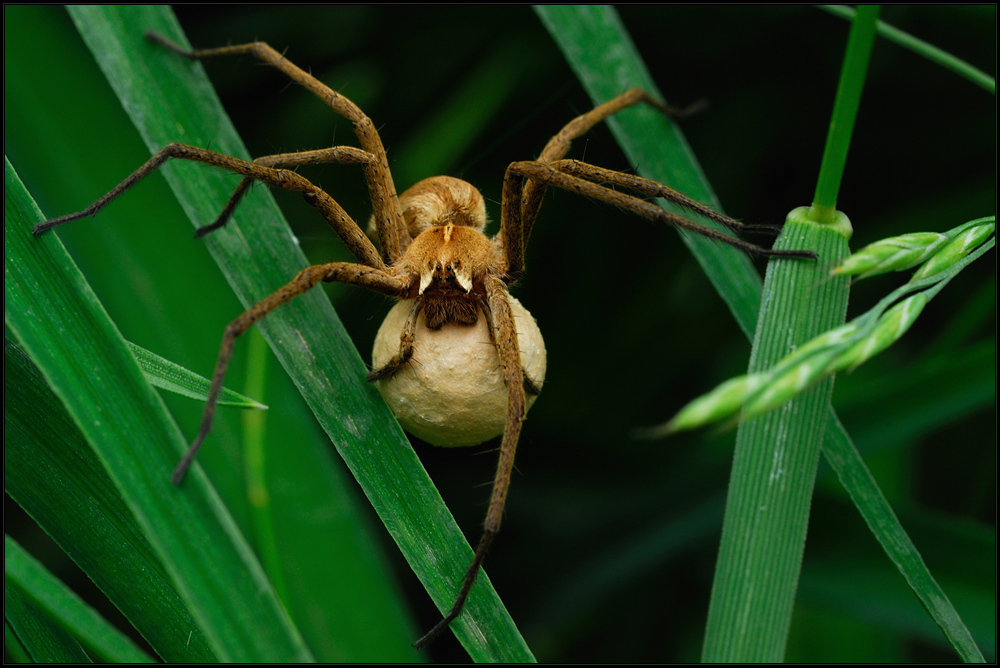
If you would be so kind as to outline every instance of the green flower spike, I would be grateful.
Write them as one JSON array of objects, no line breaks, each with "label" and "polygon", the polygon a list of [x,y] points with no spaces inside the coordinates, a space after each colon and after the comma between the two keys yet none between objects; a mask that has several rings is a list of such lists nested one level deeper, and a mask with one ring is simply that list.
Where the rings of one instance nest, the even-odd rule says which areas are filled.
[{"label": "green flower spike", "polygon": [[948,234],[950,241],[937,251],[911,278],[911,282],[923,279],[943,271],[965,257],[990,237],[995,231],[995,222],[994,216],[974,221],[953,230]]},{"label": "green flower spike", "polygon": [[641,437],[658,438],[680,431],[692,429],[724,419],[737,413],[746,401],[761,385],[766,378],[766,374],[753,374],[735,377],[721,384],[710,392],[690,402],[684,407],[665,425],[644,430],[637,430],[636,435]]},{"label": "green flower spike", "polygon": [[880,317],[873,332],[863,340],[859,342],[835,359],[828,371],[831,373],[849,368],[855,368],[888,347],[902,336],[915,321],[927,303],[929,298],[925,292],[919,292],[895,305]]},{"label": "green flower spike", "polygon": [[904,270],[919,264],[935,253],[943,245],[948,242],[949,236],[937,233],[911,233],[881,240],[873,243],[854,253],[833,270],[833,275],[856,275],[860,279],[888,272]]}]

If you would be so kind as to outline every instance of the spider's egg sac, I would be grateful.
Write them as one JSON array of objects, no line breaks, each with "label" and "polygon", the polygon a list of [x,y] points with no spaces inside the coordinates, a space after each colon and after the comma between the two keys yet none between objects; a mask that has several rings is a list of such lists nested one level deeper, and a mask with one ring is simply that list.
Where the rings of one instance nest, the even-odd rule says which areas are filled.
[{"label": "spider's egg sac", "polygon": [[[444,447],[473,446],[498,436],[503,432],[507,409],[507,392],[502,380],[498,355],[489,332],[486,318],[481,313],[475,326],[450,323],[435,331],[426,328],[425,315],[422,311],[418,317],[412,359],[392,377],[375,384],[405,430],[431,444]],[[546,351],[541,334],[533,317],[515,298],[508,296],[516,326],[522,366],[530,379],[541,389],[546,369]],[[398,302],[386,317],[377,334],[373,351],[373,368],[383,368],[399,351],[402,331],[413,304],[410,300]],[[526,395],[526,411],[534,402],[537,396]]]}]

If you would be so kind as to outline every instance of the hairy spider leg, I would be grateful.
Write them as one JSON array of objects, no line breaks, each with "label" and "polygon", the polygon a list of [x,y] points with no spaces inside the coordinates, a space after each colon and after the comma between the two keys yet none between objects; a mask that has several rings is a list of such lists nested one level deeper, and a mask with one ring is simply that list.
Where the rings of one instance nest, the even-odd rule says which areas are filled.
[{"label": "hairy spider leg", "polygon": [[[326,164],[366,164],[374,160],[372,154],[357,148],[348,146],[335,146],[329,148],[291,153],[277,154],[258,157],[253,160],[254,164],[275,168],[291,168],[303,165]],[[199,238],[225,226],[242,199],[256,179],[246,175],[241,181],[217,218],[213,223],[197,228],[194,238]]]},{"label": "hairy spider leg", "polygon": [[409,362],[413,355],[417,321],[419,314],[423,308],[422,300],[416,299],[404,325],[403,331],[400,340],[400,351],[383,366],[369,373],[366,378],[369,383],[390,378]]},{"label": "hairy spider leg", "polygon": [[690,198],[682,193],[657,182],[636,175],[619,172],[576,160],[561,160],[550,163],[558,171],[594,182],[627,188],[646,197],[659,197],[696,214],[720,224],[737,233],[756,232],[775,234],[781,233],[782,226],[747,224],[720,213],[710,207]]},{"label": "hairy spider leg", "polygon": [[809,259],[816,259],[816,254],[810,251],[767,249],[726,234],[718,230],[689,220],[677,214],[667,211],[655,203],[604,186],[586,179],[591,178],[634,189],[651,196],[663,197],[701,214],[734,230],[742,230],[748,226],[722,215],[658,183],[637,177],[617,173],[574,160],[563,160],[551,163],[529,161],[512,163],[508,168],[508,174],[513,173],[528,179],[528,184],[537,182],[571,191],[595,199],[603,201],[653,221],[663,222],[727,244],[749,254],[758,256]]},{"label": "hairy spider leg", "polygon": [[194,161],[229,170],[252,180],[257,180],[282,189],[293,191],[301,191],[308,202],[316,207],[352,252],[363,264],[383,270],[385,265],[373,244],[352,219],[331,197],[304,177],[293,171],[262,165],[197,147],[171,142],[106,194],[82,211],[51,219],[34,227],[33,232],[36,236],[54,227],[89,216],[94,216],[109,203],[121,195],[172,158]]},{"label": "hairy spider leg", "polygon": [[403,221],[403,217],[383,144],[371,120],[350,100],[327,86],[289,61],[280,53],[265,43],[259,42],[208,49],[188,50],[153,32],[147,32],[146,37],[189,60],[197,60],[222,56],[251,55],[273,66],[318,97],[337,114],[351,121],[362,149],[372,155],[374,159],[364,164],[364,171],[372,200],[382,254],[388,265],[397,260],[401,253],[400,249],[411,241]]},{"label": "hairy spider leg", "polygon": [[[599,123],[618,112],[638,104],[646,104],[665,114],[672,114],[673,110],[641,89],[636,88],[627,91],[618,96],[571,120],[555,135],[549,140],[536,160],[541,163],[550,163],[564,158],[574,140],[582,136]],[[548,183],[537,181],[530,181],[524,185],[520,200],[520,216],[522,232],[521,253],[528,242]],[[519,276],[523,269],[523,254],[515,257],[508,255],[509,269],[514,276]]]},{"label": "hairy spider leg", "polygon": [[[648,197],[660,197],[737,232],[779,233],[780,226],[748,225],[719,213],[679,192],[651,180],[595,166],[575,160],[563,160],[573,141],[613,114],[637,104],[646,104],[668,115],[676,115],[673,109],[655,99],[642,89],[632,89],[573,119],[547,143],[537,160],[513,163],[508,169],[504,182],[504,202],[520,202],[519,212],[508,206],[503,207],[501,224],[503,229],[505,253],[512,281],[523,273],[524,253],[547,186],[555,186],[614,204],[648,219],[662,221],[728,244],[750,254],[772,257],[816,258],[815,254],[807,251],[772,251],[737,239],[664,210],[659,206],[619,192],[594,182],[623,187]],[[521,228],[521,240],[514,238],[517,226]],[[511,179],[512,171],[525,179]],[[504,215],[509,221],[508,230],[504,225]]]},{"label": "hairy spider leg", "polygon": [[[198,434],[173,474],[174,483],[179,483],[210,430],[216,404],[235,339],[260,318],[322,281],[338,281],[366,288],[394,297],[403,297],[409,286],[409,281],[389,273],[381,257],[372,243],[348,214],[329,195],[296,172],[235,158],[204,149],[180,144],[169,144],[109,192],[83,211],[50,220],[35,227],[33,233],[37,235],[55,226],[95,214],[105,206],[172,158],[191,160],[223,168],[241,175],[246,179],[257,180],[286,190],[301,191],[308,202],[316,207],[361,263],[332,263],[313,266],[303,270],[289,283],[236,318],[226,329],[211,387]],[[308,154],[305,159],[329,157],[334,154],[329,149]],[[286,165],[295,160],[273,155],[264,160]]]},{"label": "hairy spider leg", "polygon": [[482,536],[475,550],[474,557],[463,578],[461,587],[453,605],[447,614],[422,637],[413,644],[414,648],[422,649],[442,632],[460,614],[481,567],[499,530],[510,483],[518,440],[526,411],[525,377],[521,362],[516,329],[504,282],[496,276],[487,276],[486,283],[487,300],[485,309],[500,362],[502,378],[507,391],[508,402],[506,419],[500,447],[500,453]]},{"label": "hairy spider leg", "polygon": [[229,360],[233,352],[236,338],[243,334],[258,320],[321,282],[339,282],[369,289],[393,297],[401,297],[409,286],[409,282],[404,278],[396,277],[381,269],[354,263],[335,262],[307,267],[301,271],[287,284],[234,319],[225,329],[217,362],[198,434],[171,476],[175,485],[180,483],[210,430],[218,397],[221,391]]}]

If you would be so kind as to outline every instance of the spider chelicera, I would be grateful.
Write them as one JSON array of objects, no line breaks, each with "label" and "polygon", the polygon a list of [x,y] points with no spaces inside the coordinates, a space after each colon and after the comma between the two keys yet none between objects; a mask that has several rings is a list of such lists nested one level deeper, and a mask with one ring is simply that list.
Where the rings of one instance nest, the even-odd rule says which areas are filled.
[{"label": "spider chelicera", "polygon": [[[340,282],[366,288],[404,302],[390,335],[399,343],[382,352],[367,380],[379,383],[384,395],[394,389],[393,383],[420,361],[422,336],[485,324],[489,360],[483,368],[492,378],[474,379],[467,385],[494,384],[505,396],[488,427],[454,430],[452,424],[413,424],[413,417],[399,414],[404,425],[432,444],[473,445],[502,433],[499,460],[482,535],[450,611],[414,645],[424,647],[458,616],[500,526],[520,432],[527,408],[540,390],[545,363],[532,364],[519,341],[518,321],[523,329],[535,329],[530,316],[507,292],[524,270],[524,252],[547,186],[557,187],[607,202],[642,217],[679,226],[757,256],[815,258],[810,251],[767,250],[667,211],[644,198],[662,198],[739,233],[746,226],[656,182],[565,158],[572,141],[617,111],[642,103],[668,113],[667,107],[642,90],[632,89],[576,118],[551,139],[536,160],[511,163],[504,176],[499,234],[489,239],[483,232],[486,224],[484,201],[477,189],[463,180],[442,176],[427,178],[397,196],[383,144],[370,119],[352,102],[308,74],[263,42],[211,49],[188,51],[151,32],[148,38],[190,60],[249,53],[280,70],[324,101],[333,111],[351,121],[361,147],[338,146],[311,151],[265,156],[249,162],[192,146],[171,143],[87,209],[38,224],[35,234],[93,214],[172,158],[201,162],[241,174],[243,179],[215,222],[196,231],[198,237],[224,226],[254,181],[301,193],[320,212],[359,262],[334,262],[307,267],[283,287],[236,318],[226,328],[199,432],[174,472],[173,481],[179,484],[209,431],[235,340],[263,316],[322,282]],[[292,168],[319,163],[361,164],[374,209],[370,227],[377,237],[381,252],[335,200]],[[753,231],[778,232],[778,227],[754,226]]]}]

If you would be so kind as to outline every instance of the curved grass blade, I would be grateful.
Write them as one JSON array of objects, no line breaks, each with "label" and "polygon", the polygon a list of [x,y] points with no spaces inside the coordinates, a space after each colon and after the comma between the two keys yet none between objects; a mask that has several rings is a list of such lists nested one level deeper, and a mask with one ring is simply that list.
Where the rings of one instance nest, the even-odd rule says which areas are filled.
[{"label": "curved grass blade", "polygon": [[[207,398],[210,381],[204,377],[130,342],[126,342],[146,378],[153,386],[191,398],[203,401]],[[223,387],[218,403],[219,406],[229,406],[263,411],[267,406],[227,388]]]},{"label": "curved grass blade", "polygon": [[[949,53],[899,29],[879,19],[877,23],[877,30],[879,35],[936,63],[954,72],[991,93],[995,95],[995,79],[979,69]],[[852,20],[857,10],[851,7],[840,5],[820,5],[819,8],[848,20]]]}]

